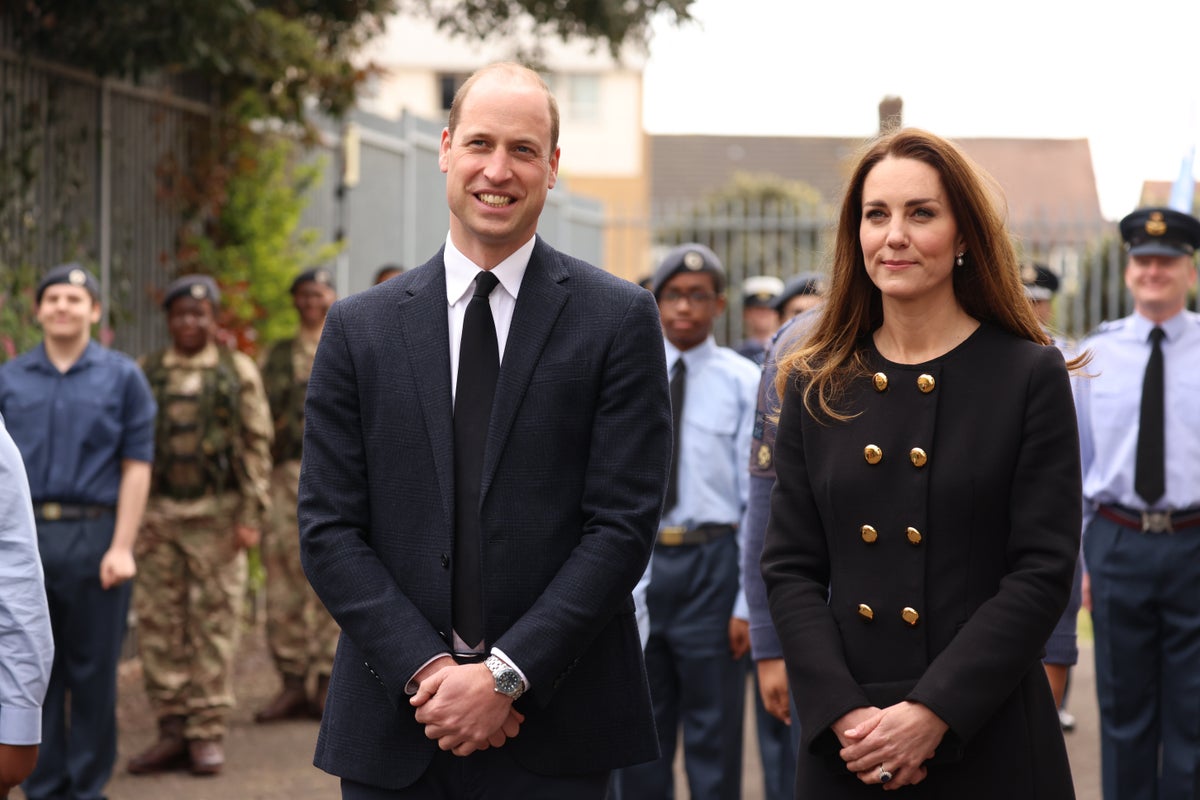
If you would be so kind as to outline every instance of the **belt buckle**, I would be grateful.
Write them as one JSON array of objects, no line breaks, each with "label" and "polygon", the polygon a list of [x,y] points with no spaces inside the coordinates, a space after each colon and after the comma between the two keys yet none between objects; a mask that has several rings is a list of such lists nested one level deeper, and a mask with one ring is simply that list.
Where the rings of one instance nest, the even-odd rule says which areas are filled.
[{"label": "belt buckle", "polygon": [[41,509],[43,519],[47,521],[56,521],[62,519],[62,507],[60,503],[56,502],[47,502],[42,504]]},{"label": "belt buckle", "polygon": [[1170,511],[1142,511],[1142,533],[1174,533]]},{"label": "belt buckle", "polygon": [[658,537],[659,543],[665,546],[678,546],[682,544],[684,535],[687,529],[683,526],[669,526],[663,528],[660,532]]}]

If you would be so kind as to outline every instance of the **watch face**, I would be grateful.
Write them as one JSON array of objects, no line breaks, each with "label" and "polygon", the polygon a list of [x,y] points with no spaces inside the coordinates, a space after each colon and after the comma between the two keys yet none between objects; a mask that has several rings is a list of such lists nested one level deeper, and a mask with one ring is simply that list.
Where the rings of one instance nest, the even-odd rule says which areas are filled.
[{"label": "watch face", "polygon": [[495,675],[496,690],[504,694],[510,695],[519,690],[521,686],[521,681],[519,676],[514,670],[506,669]]}]

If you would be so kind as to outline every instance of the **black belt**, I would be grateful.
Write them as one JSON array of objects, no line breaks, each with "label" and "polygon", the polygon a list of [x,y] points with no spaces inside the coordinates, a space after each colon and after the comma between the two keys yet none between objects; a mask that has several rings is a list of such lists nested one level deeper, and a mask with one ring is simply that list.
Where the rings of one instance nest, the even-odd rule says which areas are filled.
[{"label": "black belt", "polygon": [[86,519],[95,519],[114,513],[114,507],[107,505],[79,504],[62,503],[54,501],[48,501],[34,504],[34,512],[36,520],[47,521],[57,521],[61,520],[74,521]]},{"label": "black belt", "polygon": [[1148,510],[1138,510],[1118,505],[1099,505],[1098,515],[1123,526],[1144,533],[1172,533],[1191,527],[1200,526],[1200,506],[1177,510],[1152,511]]},{"label": "black belt", "polygon": [[657,541],[658,545],[670,547],[678,546],[701,545],[714,541],[736,531],[736,525],[703,524],[691,529],[682,526],[668,526],[663,528],[658,532]]}]

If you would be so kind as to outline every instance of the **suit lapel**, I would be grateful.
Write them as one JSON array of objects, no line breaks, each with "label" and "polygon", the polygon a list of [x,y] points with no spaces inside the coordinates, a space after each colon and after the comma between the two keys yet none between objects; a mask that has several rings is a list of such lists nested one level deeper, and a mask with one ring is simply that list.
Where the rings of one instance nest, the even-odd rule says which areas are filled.
[{"label": "suit lapel", "polygon": [[533,372],[569,294],[565,284],[568,274],[557,253],[539,237],[537,241],[521,285],[508,335],[494,399],[481,483],[481,500],[486,496]]},{"label": "suit lapel", "polygon": [[411,365],[429,439],[432,447],[438,484],[447,520],[453,521],[453,426],[451,397],[448,319],[443,251],[418,270],[420,278],[407,287],[398,304],[398,313],[404,348]]}]

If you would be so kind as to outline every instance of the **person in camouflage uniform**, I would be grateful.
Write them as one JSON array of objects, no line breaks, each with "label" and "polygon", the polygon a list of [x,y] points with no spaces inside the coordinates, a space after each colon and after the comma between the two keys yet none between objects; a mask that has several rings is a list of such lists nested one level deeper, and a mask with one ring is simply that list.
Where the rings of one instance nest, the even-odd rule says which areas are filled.
[{"label": "person in camouflage uniform", "polygon": [[212,278],[192,274],[170,284],[163,301],[172,345],[141,360],[159,407],[151,492],[137,549],[140,577],[133,597],[146,690],[159,721],[159,740],[128,763],[130,773],[143,774],[189,766],[194,774],[215,775],[224,764],[223,738],[233,701],[232,665],[247,579],[246,548],[256,545],[269,501],[271,420],[258,369],[248,356],[219,346],[214,341],[219,294]]},{"label": "person in camouflage uniform", "polygon": [[[323,713],[339,630],[309,584],[301,568],[296,510],[303,434],[305,391],[327,312],[336,298],[331,272],[320,267],[303,272],[294,281],[290,290],[301,322],[297,337],[274,344],[262,361],[263,379],[274,422],[273,469],[271,480],[272,508],[262,545],[263,560],[267,575],[267,641],[283,683],[280,693],[254,716],[261,723]],[[306,690],[310,676],[316,688],[311,702]]]}]

